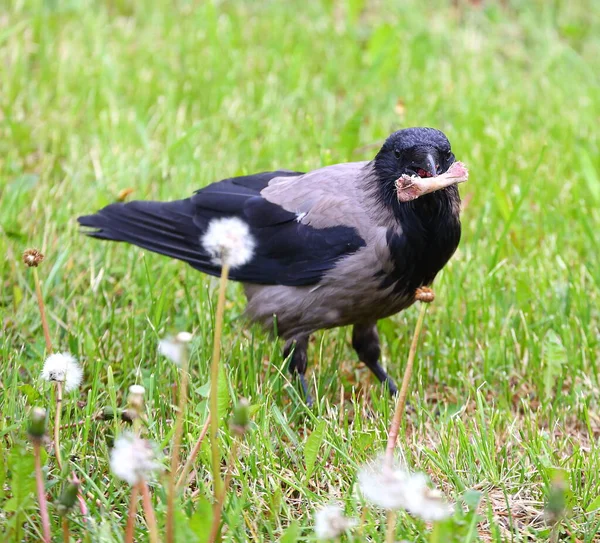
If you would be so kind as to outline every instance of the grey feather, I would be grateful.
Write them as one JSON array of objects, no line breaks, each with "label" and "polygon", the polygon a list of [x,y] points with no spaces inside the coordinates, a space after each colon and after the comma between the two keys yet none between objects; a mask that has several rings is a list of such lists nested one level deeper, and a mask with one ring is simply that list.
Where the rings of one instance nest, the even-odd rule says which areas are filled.
[{"label": "grey feather", "polygon": [[392,223],[397,232],[401,234],[401,228],[378,202],[376,193],[367,181],[372,174],[370,162],[354,162],[325,167],[295,178],[274,178],[261,193],[264,198],[291,212],[303,214],[300,222],[318,228],[343,225],[355,228],[366,242],[366,246],[339,261],[334,269],[327,273],[317,286],[300,287],[244,285],[248,301],[246,313],[251,320],[260,323],[267,329],[273,330],[275,314],[278,334],[287,337],[359,322],[375,322],[379,319],[396,313],[413,303],[413,296],[392,293],[393,289],[377,289],[380,282],[376,274],[380,271],[391,271],[393,264],[386,238],[387,231]]}]

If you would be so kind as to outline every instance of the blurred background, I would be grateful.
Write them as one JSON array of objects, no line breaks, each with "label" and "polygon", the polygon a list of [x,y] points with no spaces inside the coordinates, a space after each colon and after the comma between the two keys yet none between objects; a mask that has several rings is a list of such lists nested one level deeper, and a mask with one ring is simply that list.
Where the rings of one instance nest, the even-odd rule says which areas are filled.
[{"label": "blurred background", "polygon": [[[72,214],[105,204],[125,188],[135,188],[135,198],[174,198],[225,176],[280,167],[306,169],[341,161],[370,159],[388,133],[405,126],[436,126],[447,133],[458,157],[470,164],[473,178],[462,193],[476,209],[468,211],[466,240],[471,251],[485,248],[491,268],[509,253],[532,259],[544,243],[562,243],[561,254],[567,261],[576,256],[583,259],[595,245],[590,233],[592,209],[599,203],[598,164],[598,65],[600,33],[598,3],[591,1],[469,1],[395,2],[354,0],[311,2],[138,2],[129,0],[98,2],[48,0],[44,2],[17,2],[0,16],[0,178],[3,188],[2,229],[13,236],[35,232],[22,208],[49,204],[48,196],[64,207],[85,201]],[[581,236],[575,244],[564,243],[575,231]]]}]

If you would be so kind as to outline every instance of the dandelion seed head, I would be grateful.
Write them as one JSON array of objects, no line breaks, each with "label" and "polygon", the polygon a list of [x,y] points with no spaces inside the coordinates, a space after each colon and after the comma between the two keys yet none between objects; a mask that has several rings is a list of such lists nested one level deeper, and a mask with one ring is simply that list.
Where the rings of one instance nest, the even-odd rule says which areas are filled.
[{"label": "dandelion seed head", "polygon": [[356,526],[357,520],[345,517],[342,508],[336,505],[328,505],[318,510],[315,514],[315,533],[317,538],[322,540],[335,539],[339,537],[348,530]]},{"label": "dandelion seed head", "polygon": [[382,457],[373,462],[362,467],[358,474],[358,482],[360,490],[366,499],[373,504],[388,510],[396,510],[405,508],[405,483],[409,476],[407,472],[397,466],[389,466]]},{"label": "dandelion seed head", "polygon": [[428,486],[428,478],[422,473],[410,473],[404,469],[387,464],[383,458],[362,468],[358,475],[359,487],[365,498],[372,503],[385,509],[390,510],[404,509],[413,515],[427,521],[441,520],[452,515],[453,507],[447,503],[439,491]]},{"label": "dandelion seed head", "polygon": [[424,303],[432,303],[435,299],[435,293],[431,288],[427,287],[418,287],[415,292],[415,300],[420,301]]},{"label": "dandelion seed head", "polygon": [[156,472],[162,470],[162,466],[157,460],[152,444],[148,441],[128,432],[120,435],[116,440],[110,455],[110,468],[114,475],[131,485],[150,480]]},{"label": "dandelion seed head", "polygon": [[29,267],[36,267],[44,260],[44,256],[41,252],[33,248],[25,250],[22,256],[22,259],[25,265]]},{"label": "dandelion seed head", "polygon": [[158,352],[167,358],[177,365],[181,366],[185,358],[188,354],[188,344],[192,338],[192,334],[185,332],[180,332],[174,337],[168,337],[164,338],[159,341]]},{"label": "dandelion seed head", "polygon": [[143,386],[136,384],[129,386],[129,393],[132,395],[144,396],[145,392],[145,388]]},{"label": "dandelion seed head", "polygon": [[80,387],[83,377],[83,371],[76,358],[69,353],[64,352],[62,353],[54,353],[47,357],[44,363],[41,375],[41,378],[47,381],[63,382],[66,393]]},{"label": "dandelion seed head", "polygon": [[422,474],[415,474],[410,476],[406,484],[406,510],[410,513],[426,521],[438,521],[450,517],[453,513],[453,506],[446,502],[442,494],[439,490],[430,488],[427,484],[427,478]]},{"label": "dandelion seed head", "polygon": [[192,341],[193,337],[191,333],[183,331],[184,332],[179,332],[176,336],[176,340],[182,343],[188,343]]},{"label": "dandelion seed head", "polygon": [[38,421],[42,421],[46,419],[46,413],[47,413],[45,409],[40,407],[33,407],[30,414],[32,419],[33,420],[37,422]]},{"label": "dandelion seed head", "polygon": [[131,409],[126,410],[127,414],[135,418],[140,415],[143,410],[145,389],[143,386],[136,384],[129,386],[128,404]]},{"label": "dandelion seed head", "polygon": [[235,217],[227,217],[229,218],[215,219],[210,222],[205,233],[201,238],[201,242],[204,248],[210,255],[214,264],[221,265],[226,264],[233,268],[239,267],[249,262],[252,258],[254,253],[255,243],[250,233],[248,225],[243,221]]}]

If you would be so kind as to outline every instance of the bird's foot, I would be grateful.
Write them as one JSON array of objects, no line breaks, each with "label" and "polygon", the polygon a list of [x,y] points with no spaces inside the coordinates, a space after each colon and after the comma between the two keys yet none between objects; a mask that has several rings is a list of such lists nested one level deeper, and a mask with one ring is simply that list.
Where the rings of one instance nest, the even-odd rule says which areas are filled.
[{"label": "bird's foot", "polygon": [[388,390],[391,397],[394,398],[398,395],[398,389],[394,381],[388,376],[385,382],[384,383]]},{"label": "bird's foot", "polygon": [[298,373],[298,379],[301,385],[302,390],[304,395],[304,399],[307,406],[311,408],[314,404],[314,401],[310,393],[309,387],[304,374]]}]

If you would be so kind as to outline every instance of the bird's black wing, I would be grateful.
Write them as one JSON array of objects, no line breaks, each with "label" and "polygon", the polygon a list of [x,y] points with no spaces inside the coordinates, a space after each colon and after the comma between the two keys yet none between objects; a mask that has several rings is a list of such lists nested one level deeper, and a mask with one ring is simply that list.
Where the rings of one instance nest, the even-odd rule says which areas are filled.
[{"label": "bird's black wing", "polygon": [[288,211],[262,197],[260,193],[274,177],[302,176],[301,172],[278,171],[227,179],[199,190],[191,198],[170,202],[135,201],[130,203],[111,204],[95,214],[78,218],[80,224],[95,229],[85,233],[96,238],[128,242],[158,253],[185,261],[195,268],[211,275],[219,275],[221,270],[202,245],[202,238],[211,221],[235,216],[248,225],[254,244],[253,258],[246,264],[230,271],[231,278],[242,282],[262,284],[279,284],[293,286],[311,285],[317,283],[327,271],[333,268],[339,259],[356,251],[365,244],[354,228],[341,225],[327,228],[316,228],[299,222],[296,213]]}]

